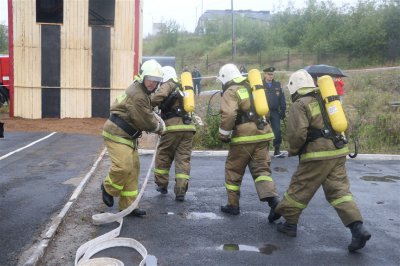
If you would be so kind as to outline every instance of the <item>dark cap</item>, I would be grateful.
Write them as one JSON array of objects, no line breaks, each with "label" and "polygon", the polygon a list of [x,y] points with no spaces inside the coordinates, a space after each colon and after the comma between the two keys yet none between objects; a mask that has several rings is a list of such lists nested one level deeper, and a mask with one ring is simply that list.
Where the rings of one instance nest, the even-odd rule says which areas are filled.
[{"label": "dark cap", "polygon": [[263,68],[263,72],[274,72],[275,70],[275,68],[273,67],[269,67],[264,69]]}]

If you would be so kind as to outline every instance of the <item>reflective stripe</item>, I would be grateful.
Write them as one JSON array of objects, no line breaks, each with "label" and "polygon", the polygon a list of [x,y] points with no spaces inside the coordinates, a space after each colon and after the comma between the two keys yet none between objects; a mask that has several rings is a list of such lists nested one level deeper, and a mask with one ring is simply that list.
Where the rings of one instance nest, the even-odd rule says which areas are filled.
[{"label": "reflective stripe", "polygon": [[254,181],[256,183],[262,181],[266,181],[273,182],[273,181],[272,177],[268,176],[261,176],[257,177]]},{"label": "reflective stripe", "polygon": [[269,140],[275,137],[273,133],[268,133],[266,134],[258,135],[248,136],[244,136],[232,138],[232,141],[230,142],[235,143],[246,142],[262,140]]},{"label": "reflective stripe", "polygon": [[117,97],[116,99],[118,103],[120,103],[128,96],[126,95],[128,94],[124,93],[118,96]]},{"label": "reflective stripe", "polygon": [[223,128],[219,128],[219,133],[225,136],[229,136],[231,133],[231,131],[227,131],[222,129]]},{"label": "reflective stripe", "polygon": [[225,187],[230,190],[235,191],[240,191],[240,186],[230,185],[226,183],[225,182]]},{"label": "reflective stripe", "polygon": [[249,98],[249,94],[247,89],[245,88],[241,88],[239,89],[238,89],[236,93],[237,93],[237,94],[241,100],[247,99]]},{"label": "reflective stripe", "polygon": [[167,126],[165,131],[169,131],[182,130],[187,130],[192,131],[190,130],[195,130],[195,126],[193,125],[173,125],[171,126]]},{"label": "reflective stripe", "polygon": [[353,199],[352,195],[347,195],[345,196],[344,196],[335,200],[334,200],[331,202],[330,203],[333,207],[337,206],[337,205],[342,203],[344,202],[348,202],[353,200]]},{"label": "reflective stripe", "polygon": [[169,173],[169,169],[162,169],[154,168],[154,173],[160,174],[163,175],[168,175]]},{"label": "reflective stripe", "polygon": [[329,151],[311,152],[305,153],[301,155],[301,160],[308,159],[317,158],[321,158],[334,156],[339,155],[347,155],[349,152],[348,146],[343,148]]},{"label": "reflective stripe", "polygon": [[122,190],[123,188],[123,186],[118,185],[112,182],[112,181],[109,175],[108,174],[107,178],[111,186],[118,190]]},{"label": "reflective stripe", "polygon": [[185,174],[176,174],[176,178],[185,179],[189,180],[190,178],[190,176]]},{"label": "reflective stripe", "polygon": [[133,190],[135,191],[121,191],[120,197],[121,196],[129,197],[136,196],[138,195],[138,190]]},{"label": "reflective stripe", "polygon": [[321,110],[318,102],[311,102],[308,106],[310,110],[311,116],[314,117],[320,114],[321,114]]},{"label": "reflective stripe", "polygon": [[287,193],[286,191],[284,195],[286,199],[289,203],[295,207],[299,208],[300,209],[304,209],[308,206],[306,205],[296,201],[290,197]]},{"label": "reflective stripe", "polygon": [[117,136],[114,135],[103,130],[102,133],[103,137],[107,138],[115,142],[127,145],[133,148],[135,148],[135,141],[133,140],[131,140]]}]

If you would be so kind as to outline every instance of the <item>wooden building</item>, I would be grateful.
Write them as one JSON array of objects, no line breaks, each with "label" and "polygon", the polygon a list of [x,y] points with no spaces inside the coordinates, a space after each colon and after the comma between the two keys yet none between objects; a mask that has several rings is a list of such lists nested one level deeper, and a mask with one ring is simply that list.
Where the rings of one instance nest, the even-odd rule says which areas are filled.
[{"label": "wooden building", "polygon": [[11,106],[10,115],[25,118],[65,118],[108,117],[110,104],[133,80],[133,76],[138,72],[142,51],[142,0],[8,0],[9,12],[9,46],[11,65],[10,81],[11,85]]}]

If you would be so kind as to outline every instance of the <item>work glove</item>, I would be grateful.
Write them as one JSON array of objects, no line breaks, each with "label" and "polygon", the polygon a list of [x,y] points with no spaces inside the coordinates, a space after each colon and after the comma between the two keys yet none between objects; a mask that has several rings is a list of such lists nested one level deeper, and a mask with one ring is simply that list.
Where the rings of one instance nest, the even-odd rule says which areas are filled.
[{"label": "work glove", "polygon": [[285,119],[286,115],[285,112],[281,112],[280,114],[280,118],[281,120]]},{"label": "work glove", "polygon": [[159,135],[160,135],[165,131],[166,125],[165,127],[165,122],[163,120],[157,113],[153,112],[155,116],[158,121],[158,125],[154,132],[155,133]]}]

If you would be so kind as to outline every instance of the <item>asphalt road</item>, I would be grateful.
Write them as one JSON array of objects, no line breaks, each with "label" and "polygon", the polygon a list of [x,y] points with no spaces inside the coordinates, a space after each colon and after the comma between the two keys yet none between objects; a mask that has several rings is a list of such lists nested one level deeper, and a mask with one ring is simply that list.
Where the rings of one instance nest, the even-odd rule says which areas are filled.
[{"label": "asphalt road", "polygon": [[[131,237],[140,241],[157,260],[159,265],[398,265],[400,258],[400,199],[399,195],[400,189],[399,179],[400,165],[398,161],[366,161],[348,160],[347,166],[353,193],[364,217],[366,226],[372,234],[372,238],[364,249],[354,254],[348,253],[347,249],[351,236],[350,231],[342,225],[334,210],[326,201],[321,188],[317,193],[301,217],[297,238],[291,238],[277,232],[275,224],[268,224],[267,217],[269,209],[266,204],[258,201],[253,181],[247,171],[241,190],[241,214],[237,216],[227,216],[220,212],[219,208],[226,203],[226,192],[223,186],[225,157],[194,157],[190,185],[185,202],[175,202],[170,183],[170,192],[165,197],[154,190],[154,185],[150,183],[140,206],[147,209],[149,214],[143,219],[126,217],[121,237]],[[297,164],[297,158],[273,159],[272,162],[273,174],[280,196],[284,193],[290,181],[291,176]],[[110,228],[104,226],[98,231],[99,235],[107,232]],[[126,250],[121,256],[126,261],[131,261]],[[115,255],[117,251],[107,251],[100,255]]]},{"label": "asphalt road", "polygon": [[[226,204],[226,194],[224,186],[224,172],[225,156],[194,156],[192,160],[192,169],[189,189],[185,202],[175,202],[173,192],[174,179],[171,179],[168,195],[161,195],[156,191],[152,176],[140,205],[148,214],[143,218],[125,217],[120,237],[134,238],[142,243],[149,252],[149,265],[168,265],[397,265],[400,260],[400,173],[400,161],[364,160],[348,160],[347,166],[352,191],[364,217],[366,226],[373,235],[364,249],[354,254],[348,253],[347,249],[351,236],[350,231],[342,225],[334,210],[325,200],[322,190],[318,191],[301,217],[296,238],[291,238],[276,232],[276,225],[267,223],[268,205],[258,200],[252,179],[247,171],[242,184],[241,211],[240,216],[228,216],[220,212],[220,206]],[[0,255],[0,265],[14,265],[20,252],[35,244],[53,216],[60,211],[76,186],[92,165],[100,152],[102,139],[91,136],[57,134],[46,140],[0,161],[0,179],[2,200],[0,204],[0,232],[2,236],[0,244],[3,249]],[[40,265],[73,265],[77,248],[84,243],[77,235],[88,233],[87,240],[106,233],[115,228],[115,224],[96,226],[91,224],[91,214],[103,211],[116,211],[115,207],[109,209],[101,202],[99,184],[106,174],[110,164],[110,158],[106,154],[78,200],[71,209],[71,213],[77,211],[76,222],[70,225],[69,215],[49,247],[60,251],[53,252],[51,258],[45,255]],[[297,158],[273,159],[272,163],[273,175],[279,194],[283,195],[297,164]],[[14,149],[46,135],[36,134],[15,133],[12,140],[0,141],[0,157]],[[94,257],[111,256],[121,259],[127,265],[138,265],[140,258],[138,254],[127,248],[114,248],[99,253]],[[151,155],[140,155],[142,181],[151,160]],[[60,240],[69,233],[66,243]]]},{"label": "asphalt road", "polygon": [[[34,244],[53,216],[58,214],[76,186],[92,165],[102,147],[102,138],[92,136],[56,133],[48,138],[29,147],[0,160],[0,193],[1,197],[0,206],[0,244],[1,248],[0,257],[0,265],[16,265],[20,252]],[[0,140],[0,158],[12,152],[48,135],[50,133],[35,133],[9,132],[6,139]]]}]

